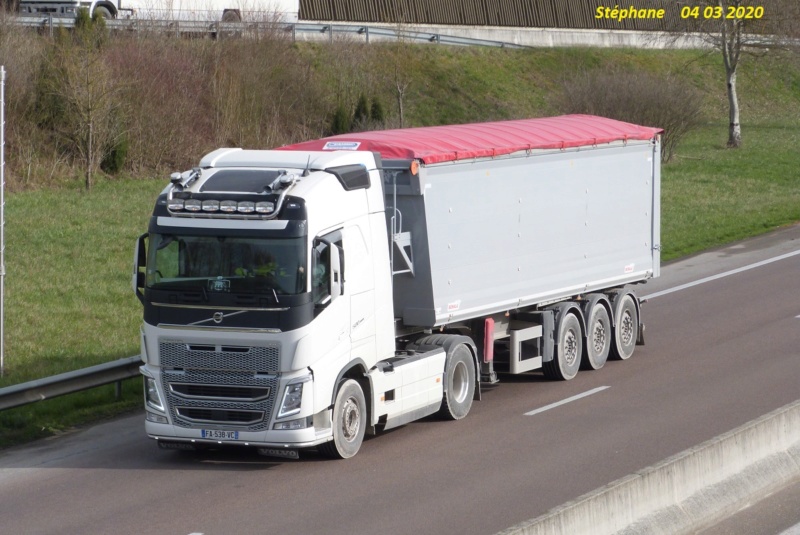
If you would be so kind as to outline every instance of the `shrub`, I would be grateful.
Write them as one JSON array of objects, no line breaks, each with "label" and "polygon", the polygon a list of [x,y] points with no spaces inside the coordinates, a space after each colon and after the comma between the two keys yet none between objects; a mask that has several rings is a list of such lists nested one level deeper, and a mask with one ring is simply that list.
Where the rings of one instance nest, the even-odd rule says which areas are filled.
[{"label": "shrub", "polygon": [[335,110],[332,117],[329,131],[331,135],[336,135],[350,132],[351,126],[351,118],[349,113],[342,104],[339,104]]},{"label": "shrub", "polygon": [[384,111],[383,107],[381,103],[377,98],[373,98],[370,110],[370,120],[374,122],[382,125],[386,120]]},{"label": "shrub", "polygon": [[123,170],[129,149],[129,143],[126,135],[122,135],[106,152],[100,165],[101,169],[105,172],[111,174],[116,174]]},{"label": "shrub", "polygon": [[351,122],[355,125],[367,122],[369,118],[369,106],[367,98],[363,93],[361,93],[357,102],[353,116],[353,121]]},{"label": "shrub", "polygon": [[689,84],[670,75],[662,76],[640,71],[595,69],[581,72],[564,81],[557,106],[562,113],[583,113],[601,116],[638,124],[663,128],[665,132],[662,141],[662,159],[666,162],[672,158],[681,139],[701,123],[701,108],[703,98],[701,92]]}]

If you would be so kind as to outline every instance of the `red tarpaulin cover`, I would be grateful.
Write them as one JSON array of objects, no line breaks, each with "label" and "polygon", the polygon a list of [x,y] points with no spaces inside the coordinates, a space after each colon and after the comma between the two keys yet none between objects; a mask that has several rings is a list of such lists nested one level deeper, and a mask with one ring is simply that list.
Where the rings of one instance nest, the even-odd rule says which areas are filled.
[{"label": "red tarpaulin cover", "polygon": [[304,150],[311,151],[334,150],[358,150],[379,152],[384,159],[417,159],[427,164],[483,157],[492,157],[530,149],[556,149],[594,145],[616,141],[647,140],[654,138],[663,129],[647,127],[591,115],[566,115],[556,117],[389,130],[345,134],[284,146],[279,150]]}]

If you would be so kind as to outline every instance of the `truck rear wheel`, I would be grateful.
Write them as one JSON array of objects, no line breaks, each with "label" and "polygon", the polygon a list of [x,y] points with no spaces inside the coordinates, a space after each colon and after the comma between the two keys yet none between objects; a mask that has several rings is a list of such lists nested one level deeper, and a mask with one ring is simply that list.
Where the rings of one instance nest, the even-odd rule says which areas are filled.
[{"label": "truck rear wheel", "polygon": [[570,312],[559,322],[558,331],[558,343],[555,349],[553,360],[543,363],[543,371],[545,376],[550,379],[569,380],[576,376],[580,368],[582,353],[582,345],[583,339],[580,322],[574,313]]},{"label": "truck rear wheel", "polygon": [[466,345],[460,344],[454,349],[447,362],[445,373],[445,392],[439,414],[446,419],[457,420],[465,418],[471,407],[475,390],[475,373],[474,360],[471,352]]},{"label": "truck rear wheel", "polygon": [[606,362],[610,352],[612,337],[612,332],[610,320],[608,312],[606,308],[603,304],[598,302],[592,308],[587,321],[586,345],[583,353],[582,368],[596,370],[602,368]]},{"label": "truck rear wheel", "polygon": [[362,388],[355,380],[349,379],[342,383],[336,396],[333,412],[333,440],[323,444],[319,447],[321,453],[328,457],[336,459],[344,459],[352,457],[358,452],[363,441],[367,424],[366,419],[366,403]]},{"label": "truck rear wheel", "polygon": [[638,337],[639,323],[638,311],[634,299],[630,294],[626,294],[619,299],[615,306],[615,316],[614,343],[612,346],[612,355],[614,359],[621,360],[628,360],[633,354]]}]

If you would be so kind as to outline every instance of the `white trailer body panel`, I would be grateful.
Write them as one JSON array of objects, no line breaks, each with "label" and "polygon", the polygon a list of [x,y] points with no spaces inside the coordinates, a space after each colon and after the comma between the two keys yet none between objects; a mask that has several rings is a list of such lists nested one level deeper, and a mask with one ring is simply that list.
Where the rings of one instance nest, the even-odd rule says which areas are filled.
[{"label": "white trailer body panel", "polygon": [[[650,141],[630,141],[561,150],[528,151],[492,159],[472,159],[421,166],[417,184],[397,185],[396,205],[402,216],[402,232],[410,232],[414,272],[394,276],[395,315],[407,325],[431,327],[508,310],[567,298],[574,295],[640,281],[659,275],[660,164],[659,138]],[[394,185],[386,184],[387,206],[394,205]],[[395,271],[402,267],[395,256]]]},{"label": "white trailer body panel", "polygon": [[213,22],[222,20],[226,12],[235,12],[236,16],[230,22],[240,20],[246,22],[297,22],[299,14],[299,2],[295,0],[109,0],[22,0],[19,4],[19,12],[23,15],[49,14],[55,16],[76,16],[78,8],[87,8],[92,15],[96,7],[102,7],[109,11],[112,18],[121,19],[133,19],[144,21],[178,20],[183,21]]}]

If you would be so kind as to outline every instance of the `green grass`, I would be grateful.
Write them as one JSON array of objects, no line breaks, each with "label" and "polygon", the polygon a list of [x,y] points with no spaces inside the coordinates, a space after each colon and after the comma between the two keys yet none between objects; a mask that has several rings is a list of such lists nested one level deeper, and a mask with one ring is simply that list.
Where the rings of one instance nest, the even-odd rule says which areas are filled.
[{"label": "green grass", "polygon": [[[450,47],[411,47],[408,52],[416,56],[406,106],[410,124],[415,126],[554,114],[553,97],[565,77],[579,69],[617,66],[676,74],[690,81],[707,95],[704,110],[708,124],[687,137],[674,160],[662,168],[662,259],[669,260],[800,221],[800,90],[800,67],[792,57],[769,56],[743,62],[740,74],[744,147],[738,150],[726,150],[726,104],[720,58],[689,51],[582,50],[578,49],[522,51]],[[168,181],[164,176],[157,180],[100,180],[91,192],[83,192],[75,181],[73,188],[12,193],[6,197],[6,326],[5,377],[0,378],[1,387],[138,354],[141,307],[130,287],[132,255],[136,236],[145,231],[155,198]],[[0,447],[37,437],[63,432],[70,427],[141,406],[141,383],[126,380],[121,401],[115,399],[113,385],[0,412]],[[299,47],[302,54],[315,54],[315,47]],[[195,162],[203,154],[190,154],[186,158]]]},{"label": "green grass", "polygon": [[[5,375],[0,381],[2,387],[137,354],[141,307],[131,290],[132,253],[136,237],[145,230],[152,206],[165,181],[103,181],[89,193],[79,190],[43,190],[10,194],[6,200],[6,242]],[[141,405],[141,380],[125,381],[121,400],[116,400],[113,385],[0,412],[0,447],[66,430],[71,427]]]},{"label": "green grass", "polygon": [[136,237],[145,231],[154,200],[166,181],[103,181],[89,193],[79,190],[47,190],[18,193],[8,196],[6,210],[6,375],[15,383],[135,354],[138,348],[138,326],[140,322],[140,307],[131,290],[132,254]]},{"label": "green grass", "polygon": [[664,166],[662,174],[662,236],[663,260],[668,260],[751,236],[800,220],[800,159],[797,148],[800,137],[800,124],[789,125],[771,124],[749,125],[744,128],[745,146],[736,150],[726,149],[727,130],[725,126],[705,127],[690,135],[683,145],[675,162]]}]

